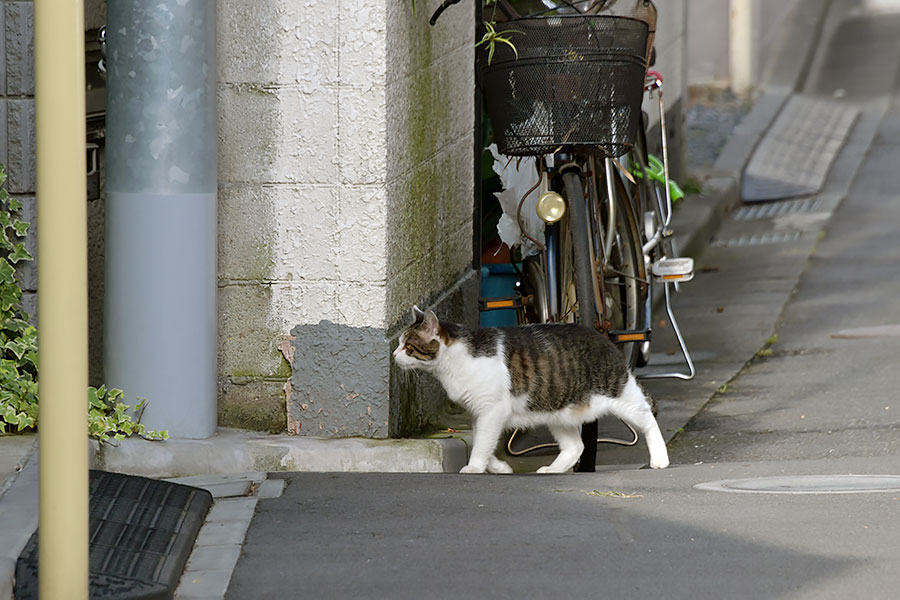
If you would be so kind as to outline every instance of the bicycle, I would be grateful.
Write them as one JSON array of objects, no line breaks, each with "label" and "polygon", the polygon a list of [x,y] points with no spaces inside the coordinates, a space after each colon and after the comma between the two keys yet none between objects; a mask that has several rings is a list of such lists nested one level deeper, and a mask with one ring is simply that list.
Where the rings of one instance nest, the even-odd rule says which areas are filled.
[{"label": "bicycle", "polygon": [[[663,373],[646,376],[691,379],[696,372],[671,308],[670,287],[693,278],[693,260],[677,257],[670,227],[672,211],[661,75],[647,69],[653,58],[656,10],[651,0],[637,0],[629,15],[603,14],[616,0],[540,1],[543,10],[522,17],[508,0],[497,0],[492,7],[502,13],[502,27],[487,24],[481,44],[490,45],[489,52],[480,54],[481,88],[500,154],[525,164],[526,176],[533,168],[534,184],[519,200],[514,217],[519,229],[520,281],[517,293],[510,297],[481,299],[481,310],[514,307],[521,322],[577,322],[601,331],[620,347],[630,368],[647,364],[651,334],[652,281],[664,283],[666,309],[689,369],[687,373]],[[662,173],[652,173],[649,166],[645,115],[640,108],[644,92],[658,96],[662,137]],[[634,445],[638,439],[633,429],[633,440],[598,439],[596,422],[581,429],[585,448],[576,471],[595,471],[597,441]],[[515,432],[506,445],[510,454],[520,454],[553,444],[534,444],[520,452],[512,448]],[[434,24],[444,9],[460,0],[445,0],[429,21]],[[537,212],[541,222],[528,228],[527,211]]]}]

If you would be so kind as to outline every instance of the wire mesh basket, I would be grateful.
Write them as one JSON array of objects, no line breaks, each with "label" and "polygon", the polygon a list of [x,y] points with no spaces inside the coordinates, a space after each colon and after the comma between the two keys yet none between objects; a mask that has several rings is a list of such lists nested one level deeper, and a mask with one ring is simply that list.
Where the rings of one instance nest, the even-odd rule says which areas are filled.
[{"label": "wire mesh basket", "polygon": [[633,146],[641,111],[649,28],[646,22],[628,17],[575,15],[543,18],[524,18],[497,24],[516,48],[501,42],[495,42],[493,57],[488,65],[488,52],[479,52],[485,102],[498,147],[503,154],[517,156],[547,154],[562,146],[598,146],[607,157],[619,157]]}]

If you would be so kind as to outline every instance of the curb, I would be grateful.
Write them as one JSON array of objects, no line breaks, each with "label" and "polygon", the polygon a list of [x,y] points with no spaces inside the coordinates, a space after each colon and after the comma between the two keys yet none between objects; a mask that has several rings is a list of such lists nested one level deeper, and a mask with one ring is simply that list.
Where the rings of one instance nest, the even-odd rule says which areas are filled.
[{"label": "curb", "polygon": [[94,468],[148,477],[174,477],[203,474],[247,472],[415,472],[430,473],[457,472],[467,462],[467,447],[464,440],[450,437],[439,439],[395,439],[377,440],[361,438],[328,439],[278,435],[267,435],[239,430],[220,428],[213,437],[206,439],[170,439],[162,443],[129,437],[116,446],[102,445],[95,451]]}]

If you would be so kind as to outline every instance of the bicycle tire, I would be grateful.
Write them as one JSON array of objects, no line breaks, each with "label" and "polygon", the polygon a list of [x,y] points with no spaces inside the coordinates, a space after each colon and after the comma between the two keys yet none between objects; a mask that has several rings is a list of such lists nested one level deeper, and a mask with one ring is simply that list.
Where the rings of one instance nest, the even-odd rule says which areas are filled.
[{"label": "bicycle tire", "polygon": [[575,271],[575,280],[578,322],[589,328],[595,328],[596,305],[594,300],[593,273],[589,249],[590,239],[588,227],[588,219],[583,187],[580,174],[573,170],[563,173],[563,181],[566,194],[568,208],[570,212],[570,229],[573,241],[573,259]]},{"label": "bicycle tire", "polygon": [[[637,331],[646,328],[644,304],[646,297],[646,271],[643,257],[640,231],[633,207],[632,200],[619,177],[615,176],[616,213],[615,240],[603,274],[604,296],[607,304],[600,311],[605,322],[612,330]],[[618,345],[630,370],[634,367],[639,354],[640,344],[633,342]]]},{"label": "bicycle tire", "polygon": [[[572,233],[579,323],[596,328],[598,318],[616,330],[641,330],[647,325],[644,321],[643,301],[645,294],[640,287],[647,282],[641,249],[640,236],[630,198],[619,177],[615,175],[615,213],[616,217],[615,238],[604,274],[597,286],[603,287],[604,306],[597,306],[594,288],[594,273],[589,244],[594,244],[599,253],[599,244],[596,237],[601,230],[603,215],[588,215],[580,176],[576,173],[570,172],[563,175],[570,215],[570,226]],[[639,348],[637,343],[632,342],[619,345],[628,367],[633,368],[636,362]],[[578,223],[588,223],[590,218],[593,227],[579,226]],[[591,185],[599,185],[596,178]]]},{"label": "bicycle tire", "polygon": [[[597,284],[603,288],[604,306],[596,306],[593,277],[594,273],[589,244],[593,244],[600,250],[596,232],[602,232],[603,214],[591,215],[591,231],[596,233],[589,235],[587,226],[578,227],[578,222],[587,223],[589,218],[580,179],[577,173],[566,173],[564,177],[572,228],[574,261],[576,269],[576,291],[579,320],[593,325],[594,314],[598,314],[601,321],[619,330],[637,330],[645,327],[641,285],[647,285],[639,234],[631,200],[620,178],[615,174],[615,196],[611,200],[615,205],[615,236],[602,278]],[[576,468],[578,472],[595,472],[598,437],[598,422],[593,421],[582,426],[583,453]],[[640,344],[633,342],[619,345],[629,370],[634,367],[640,354]],[[595,172],[591,183],[599,191],[599,179]],[[585,244],[580,242],[577,233],[584,231]],[[580,270],[585,263],[589,264],[587,272]]]}]

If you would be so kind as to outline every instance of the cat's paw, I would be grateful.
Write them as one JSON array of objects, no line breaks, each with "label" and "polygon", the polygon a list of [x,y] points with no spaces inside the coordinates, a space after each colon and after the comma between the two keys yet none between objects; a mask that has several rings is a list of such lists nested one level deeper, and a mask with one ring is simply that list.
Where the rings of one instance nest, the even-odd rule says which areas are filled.
[{"label": "cat's paw", "polygon": [[481,474],[485,473],[485,468],[480,468],[476,466],[470,465],[466,465],[458,472],[461,474]]},{"label": "cat's paw", "polygon": [[561,472],[555,469],[554,469],[549,465],[545,466],[543,466],[538,468],[535,473],[542,474],[554,474],[559,473]]},{"label": "cat's paw", "polygon": [[663,456],[661,457],[651,458],[650,463],[650,467],[653,469],[666,469],[669,465],[669,461],[668,456]]},{"label": "cat's paw", "polygon": [[494,458],[490,462],[487,469],[489,473],[500,474],[512,474],[513,470],[508,463],[498,459]]}]

